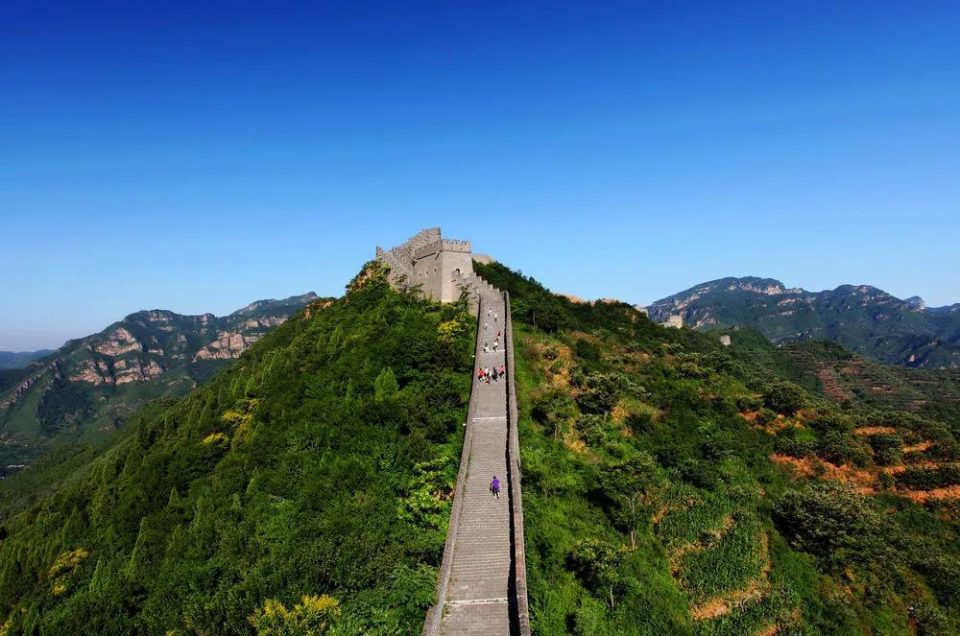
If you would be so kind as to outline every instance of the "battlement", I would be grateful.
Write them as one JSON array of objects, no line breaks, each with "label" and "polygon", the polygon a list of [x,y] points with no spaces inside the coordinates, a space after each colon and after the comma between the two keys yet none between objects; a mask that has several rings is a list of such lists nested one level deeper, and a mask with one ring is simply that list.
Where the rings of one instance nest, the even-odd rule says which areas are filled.
[{"label": "battlement", "polygon": [[464,252],[468,253],[472,252],[471,241],[459,240],[443,239],[442,242],[444,251]]},{"label": "battlement", "polygon": [[471,253],[471,245],[469,241],[445,239],[441,239],[429,243],[414,251],[413,258],[414,261],[445,251],[450,252]]},{"label": "battlement", "polygon": [[396,287],[406,288],[414,285],[418,286],[426,296],[444,302],[451,302],[460,297],[460,284],[464,278],[472,277],[472,247],[470,241],[446,239],[442,238],[440,228],[428,228],[421,231],[400,245],[388,250],[377,247],[376,258],[390,268],[389,281]]}]

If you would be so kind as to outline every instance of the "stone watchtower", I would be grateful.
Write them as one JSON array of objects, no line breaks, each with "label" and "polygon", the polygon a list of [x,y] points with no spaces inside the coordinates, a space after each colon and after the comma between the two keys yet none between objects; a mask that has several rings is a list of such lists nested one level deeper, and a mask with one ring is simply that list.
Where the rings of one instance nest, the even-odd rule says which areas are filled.
[{"label": "stone watchtower", "polygon": [[401,245],[388,250],[377,247],[376,258],[390,268],[389,279],[394,288],[408,288],[418,286],[427,297],[442,302],[453,302],[459,299],[464,285],[469,286],[473,278],[473,256],[470,241],[442,239],[440,228],[431,228],[423,230]]}]

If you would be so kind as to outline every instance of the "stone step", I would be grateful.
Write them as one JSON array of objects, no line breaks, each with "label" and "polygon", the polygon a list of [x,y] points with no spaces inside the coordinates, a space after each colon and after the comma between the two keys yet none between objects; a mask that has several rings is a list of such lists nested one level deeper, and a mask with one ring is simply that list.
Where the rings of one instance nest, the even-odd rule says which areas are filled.
[{"label": "stone step", "polygon": [[[514,558],[510,527],[512,510],[507,494],[509,490],[507,470],[508,435],[507,426],[507,380],[479,383],[474,375],[474,395],[467,421],[471,438],[470,452],[466,458],[465,481],[457,502],[460,512],[458,524],[450,529],[456,536],[452,553],[443,555],[449,574],[445,597],[439,600],[440,624],[438,634],[505,636],[511,633],[508,597],[510,590],[510,576]],[[460,282],[480,304],[480,322],[487,325],[487,334],[480,334],[481,344],[486,340],[492,348],[497,332],[505,331],[506,305],[502,292],[473,273]],[[508,334],[503,333],[497,350],[485,353],[481,349],[475,352],[475,368],[505,365]],[[490,481],[495,474],[501,480],[501,495],[499,500],[489,492]]]}]

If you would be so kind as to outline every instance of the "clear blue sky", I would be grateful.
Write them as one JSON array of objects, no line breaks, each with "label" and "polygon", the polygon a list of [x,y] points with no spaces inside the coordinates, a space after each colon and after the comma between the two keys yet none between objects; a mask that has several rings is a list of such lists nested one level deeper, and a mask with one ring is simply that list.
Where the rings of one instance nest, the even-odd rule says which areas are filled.
[{"label": "clear blue sky", "polygon": [[932,305],[960,302],[960,6],[955,2],[442,2],[47,2],[5,0],[0,18],[0,349],[32,349],[88,334],[140,308],[166,308],[185,313],[227,313],[254,299],[309,291],[336,296],[378,244],[393,245],[422,227],[434,225],[561,291],[585,297],[610,296],[644,304],[703,281],[730,275],[765,275],[813,290],[866,282],[903,297],[920,294]]}]

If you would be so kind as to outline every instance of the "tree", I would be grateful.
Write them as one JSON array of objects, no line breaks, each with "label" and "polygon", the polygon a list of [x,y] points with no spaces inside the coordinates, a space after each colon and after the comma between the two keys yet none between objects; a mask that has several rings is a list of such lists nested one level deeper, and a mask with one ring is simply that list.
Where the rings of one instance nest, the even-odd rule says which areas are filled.
[{"label": "tree", "polygon": [[614,609],[616,595],[623,587],[619,571],[622,560],[622,554],[615,546],[598,539],[586,539],[577,543],[571,551],[567,559],[568,565],[583,582],[586,587],[597,593],[605,594],[610,608]]},{"label": "tree", "polygon": [[804,390],[794,383],[785,381],[780,381],[772,384],[767,390],[764,395],[764,401],[767,407],[777,412],[787,414],[794,414],[805,405],[806,398]]},{"label": "tree", "polygon": [[649,520],[652,513],[651,509],[654,496],[662,487],[662,482],[655,459],[645,453],[641,453],[626,461],[610,466],[600,473],[601,487],[605,495],[615,502],[616,506],[613,512],[614,520],[629,531],[632,549],[636,550],[638,530]]},{"label": "tree", "polygon": [[376,378],[374,383],[375,399],[378,402],[382,402],[396,394],[399,389],[399,385],[393,371],[390,367],[384,367]]},{"label": "tree", "polygon": [[870,504],[866,498],[842,486],[826,483],[816,483],[807,488],[788,492],[775,506],[773,517],[779,527],[789,538],[795,548],[813,553],[829,561],[842,562],[847,554],[865,561],[875,561],[886,554],[892,556],[887,543],[889,524]]}]

